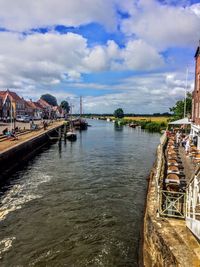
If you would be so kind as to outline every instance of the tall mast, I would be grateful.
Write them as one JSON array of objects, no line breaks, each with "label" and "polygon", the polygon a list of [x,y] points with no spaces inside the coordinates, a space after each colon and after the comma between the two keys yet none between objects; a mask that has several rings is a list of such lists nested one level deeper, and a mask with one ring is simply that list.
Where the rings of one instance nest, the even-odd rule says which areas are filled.
[{"label": "tall mast", "polygon": [[82,115],[82,96],[80,96],[80,118]]}]

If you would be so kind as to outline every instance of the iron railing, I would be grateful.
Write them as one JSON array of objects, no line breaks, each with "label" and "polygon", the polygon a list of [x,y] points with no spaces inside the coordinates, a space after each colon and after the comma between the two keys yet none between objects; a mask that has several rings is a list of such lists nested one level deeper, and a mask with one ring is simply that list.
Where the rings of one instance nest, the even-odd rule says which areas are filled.
[{"label": "iron railing", "polygon": [[187,188],[187,197],[186,216],[186,224],[187,226],[200,241],[200,169],[199,169],[190,182]]},{"label": "iron railing", "polygon": [[160,190],[160,195],[159,212],[160,216],[172,217],[179,218],[185,218],[185,193],[179,192],[170,191]]}]

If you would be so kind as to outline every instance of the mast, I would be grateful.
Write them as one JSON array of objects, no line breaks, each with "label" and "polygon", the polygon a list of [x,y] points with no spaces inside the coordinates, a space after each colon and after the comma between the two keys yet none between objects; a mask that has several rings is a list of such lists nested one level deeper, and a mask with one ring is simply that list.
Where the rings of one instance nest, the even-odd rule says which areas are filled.
[{"label": "mast", "polygon": [[82,108],[82,96],[80,96],[80,117],[82,117],[82,111],[83,113]]},{"label": "mast", "polygon": [[11,107],[10,122],[11,120],[11,130],[12,132],[13,125],[12,121],[13,117],[13,112],[12,105],[12,101],[10,101]]}]

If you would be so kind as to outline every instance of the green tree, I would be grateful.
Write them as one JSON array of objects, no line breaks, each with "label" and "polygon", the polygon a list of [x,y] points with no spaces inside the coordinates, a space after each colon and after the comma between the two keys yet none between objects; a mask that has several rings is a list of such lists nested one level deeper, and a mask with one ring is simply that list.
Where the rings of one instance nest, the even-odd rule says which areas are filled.
[{"label": "green tree", "polygon": [[70,109],[69,103],[67,101],[63,100],[60,105],[61,108],[67,113],[69,113]]},{"label": "green tree", "polygon": [[[181,100],[180,100],[176,102],[175,106],[174,106],[171,108],[170,109],[171,112],[173,112],[172,117],[173,115],[173,119],[177,120],[183,118],[184,116],[184,111],[185,99]],[[186,101],[186,117],[189,113],[191,116],[192,104],[192,94],[188,92],[187,94]]]},{"label": "green tree", "polygon": [[41,99],[45,100],[47,103],[53,106],[57,106],[58,105],[57,102],[56,96],[55,98],[53,95],[49,94],[45,94],[41,96]]},{"label": "green tree", "polygon": [[114,113],[114,117],[117,118],[123,118],[124,116],[124,112],[122,108],[119,108],[115,110]]}]

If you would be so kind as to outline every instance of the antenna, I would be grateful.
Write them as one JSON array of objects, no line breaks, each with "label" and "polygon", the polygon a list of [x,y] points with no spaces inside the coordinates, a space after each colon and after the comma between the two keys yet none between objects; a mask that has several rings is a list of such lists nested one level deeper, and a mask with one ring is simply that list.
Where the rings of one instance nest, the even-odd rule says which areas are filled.
[{"label": "antenna", "polygon": [[184,119],[186,116],[186,100],[187,94],[188,80],[188,67],[186,70],[186,81],[185,90],[185,94],[184,107]]}]

